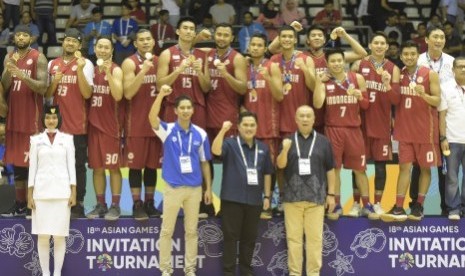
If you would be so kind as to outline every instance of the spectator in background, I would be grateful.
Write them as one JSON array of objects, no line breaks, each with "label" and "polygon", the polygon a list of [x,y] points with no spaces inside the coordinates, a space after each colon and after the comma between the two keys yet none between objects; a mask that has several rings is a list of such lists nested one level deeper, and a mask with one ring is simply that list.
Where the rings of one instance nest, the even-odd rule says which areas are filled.
[{"label": "spectator in background", "polygon": [[243,15],[246,11],[250,11],[251,6],[253,6],[259,1],[255,0],[237,0],[233,1],[228,1],[232,3],[234,8],[236,12],[237,17],[235,21],[239,25],[245,24],[244,23],[242,14]]},{"label": "spectator in background", "polygon": [[100,7],[96,7],[92,9],[92,15],[93,21],[86,24],[83,34],[84,34],[84,38],[85,44],[87,41],[88,53],[88,59],[95,64],[96,60],[94,49],[96,42],[97,37],[102,36],[111,36],[112,32],[112,25],[108,22],[102,19],[103,15],[103,11]]},{"label": "spectator in background", "polygon": [[271,41],[278,35],[278,28],[280,27],[281,23],[280,14],[279,16],[279,11],[275,6],[275,2],[272,0],[268,0],[263,7],[262,11],[256,20],[256,22],[261,23],[267,32],[268,40]]},{"label": "spectator in background", "polygon": [[440,19],[439,15],[434,14],[436,15],[432,15],[427,23],[426,28],[429,29],[436,27],[442,28],[441,17]]},{"label": "spectator in background", "polygon": [[38,27],[33,22],[32,24],[32,19],[30,15],[29,11],[23,11],[21,14],[21,20],[20,24],[15,27],[15,31],[19,26],[23,26],[30,29],[31,33],[31,43],[30,47],[35,49],[37,50],[39,46],[37,40],[40,34],[39,31]]},{"label": "spectator in background", "polygon": [[243,16],[244,20],[243,19],[244,24],[242,28],[240,30],[238,35],[240,50],[241,53],[247,53],[247,49],[251,38],[255,33],[259,33],[266,34],[266,32],[263,26],[259,23],[253,22],[253,15],[250,11],[246,11]]},{"label": "spectator in background", "polygon": [[154,53],[159,56],[164,46],[164,42],[167,40],[172,40],[176,39],[176,35],[175,31],[173,27],[169,22],[169,10],[161,10],[159,13],[159,18],[158,23],[154,24],[150,27],[150,31],[155,41],[156,41],[154,49]]},{"label": "spectator in background", "polygon": [[204,19],[209,15],[209,10],[212,5],[213,7],[214,1],[212,0],[191,0],[189,4],[188,13],[191,17],[192,16],[195,20],[196,25],[203,24]]},{"label": "spectator in background", "polygon": [[115,52],[114,61],[120,66],[125,58],[131,55],[135,52],[135,48],[132,42],[135,34],[138,29],[138,25],[136,21],[130,17],[130,13],[132,8],[130,4],[122,1],[121,17],[114,20],[112,27],[112,34],[114,39],[116,39],[115,48],[114,54]]},{"label": "spectator in background", "polygon": [[216,4],[210,7],[210,13],[213,17],[213,24],[216,25],[223,23],[234,24],[235,20],[235,17],[236,13],[232,5],[228,4],[223,0],[218,0]]},{"label": "spectator in background", "polygon": [[180,8],[183,4],[184,0],[161,0],[161,8],[164,9],[168,10],[170,15],[169,21],[172,26],[176,26],[181,14],[180,12]]},{"label": "spectator in background", "polygon": [[215,30],[213,23],[213,18],[211,14],[209,13],[207,13],[203,19],[202,23],[201,24],[197,26],[197,33],[198,33],[204,29],[208,29],[212,35],[214,32],[214,28]]},{"label": "spectator in background", "polygon": [[386,25],[387,25],[384,30],[384,33],[390,38],[392,37],[391,32],[394,32],[398,34],[396,41],[400,44],[398,45],[400,45],[402,41],[402,33],[399,28],[398,25],[399,20],[398,17],[397,13],[393,12],[390,12],[388,16],[386,21]]},{"label": "spectator in background", "polygon": [[315,17],[313,21],[313,24],[318,24],[323,26],[326,30],[326,34],[329,34],[333,28],[334,28],[341,25],[341,21],[342,19],[340,11],[335,9],[334,7],[333,0],[325,0],[324,5],[324,9],[318,12]]},{"label": "spectator in background", "polygon": [[416,35],[417,35],[413,40],[415,43],[419,45],[420,54],[425,52],[427,49],[427,45],[425,40],[426,36],[426,23],[419,23],[417,27]]},{"label": "spectator in background", "polygon": [[146,14],[144,10],[142,9],[142,5],[139,0],[128,0],[128,3],[131,5],[132,9],[130,13],[131,18],[135,20],[139,25],[141,24],[145,24],[147,23]]},{"label": "spectator in background", "polygon": [[10,25],[10,21],[12,21],[13,25],[13,30],[20,22],[20,14],[23,9],[24,0],[2,0],[1,10],[2,9],[3,10],[4,18],[4,27],[9,29]]},{"label": "spectator in background", "polygon": [[406,0],[381,0],[381,5],[386,11],[390,12],[394,12],[398,14],[404,11],[404,9],[406,5]]},{"label": "spectator in background", "polygon": [[398,27],[401,31],[402,38],[402,42],[404,42],[408,40],[412,40],[415,32],[415,29],[412,23],[413,22],[410,22],[405,12],[400,12],[398,18]]},{"label": "spectator in background", "polygon": [[[4,28],[3,26],[4,19],[3,14],[0,13],[0,57],[5,57],[7,53],[7,47],[10,43],[11,34],[9,28]],[[0,62],[0,66],[1,72],[3,72],[4,66],[4,62]]]},{"label": "spectator in background", "polygon": [[47,32],[47,40],[45,44],[56,44],[57,42],[56,37],[55,20],[57,17],[57,12],[58,0],[30,0],[30,8],[31,16],[36,24],[39,30],[39,36],[38,41],[40,45],[43,42],[42,35]]},{"label": "spectator in background", "polygon": [[14,185],[14,172],[13,165],[9,164],[4,164],[3,160],[5,152],[5,131],[6,125],[5,127],[6,122],[5,118],[0,118],[0,171],[1,175],[0,180],[0,185],[4,185],[6,184],[10,185]]},{"label": "spectator in background", "polygon": [[67,29],[71,27],[78,28],[82,27],[86,24],[92,20],[92,12],[93,8],[97,5],[90,3],[90,0],[81,0],[80,4],[73,6],[70,16],[66,24],[66,29]]},{"label": "spectator in background", "polygon": [[457,17],[458,7],[457,0],[442,0],[440,6],[441,4],[441,11],[442,19],[448,22],[452,23],[452,25],[454,25],[456,21]]},{"label": "spectator in background", "polygon": [[308,23],[307,19],[305,18],[305,14],[298,10],[298,1],[296,0],[283,0],[281,3],[281,15],[282,23],[289,25],[294,21],[297,21],[302,24],[303,27],[307,27]]},{"label": "spectator in background", "polygon": [[389,47],[386,53],[386,57],[397,66],[400,68],[403,68],[404,66],[404,65],[400,58],[400,54],[399,49],[400,49],[400,45],[398,42],[392,41],[394,42],[389,42]]},{"label": "spectator in background", "polygon": [[442,51],[454,57],[458,57],[461,53],[462,49],[461,38],[457,35],[454,32],[454,27],[452,23],[450,22],[445,22],[443,26],[444,31],[446,39],[444,50]]}]

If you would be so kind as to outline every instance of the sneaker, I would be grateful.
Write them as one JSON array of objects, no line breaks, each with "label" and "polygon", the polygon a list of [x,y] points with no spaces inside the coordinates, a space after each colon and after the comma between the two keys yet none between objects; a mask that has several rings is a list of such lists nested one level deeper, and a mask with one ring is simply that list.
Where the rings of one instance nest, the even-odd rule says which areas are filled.
[{"label": "sneaker", "polygon": [[84,212],[84,208],[81,203],[78,202],[75,206],[71,207],[71,219],[84,218],[85,218]]},{"label": "sneaker", "polygon": [[373,208],[376,214],[377,213],[379,215],[381,215],[385,213],[385,212],[382,208],[380,203],[379,202],[375,204],[374,203]]},{"label": "sneaker", "polygon": [[93,210],[86,215],[86,217],[90,219],[103,218],[108,211],[108,209],[106,205],[105,204],[97,203],[97,204]]},{"label": "sneaker", "polygon": [[460,220],[461,216],[460,218],[460,214],[456,213],[449,213],[448,218],[450,220],[454,220],[454,221],[458,220],[456,221]]},{"label": "sneaker", "polygon": [[342,209],[340,205],[338,205],[340,204],[336,205],[332,213],[327,213],[327,215],[326,215],[329,220],[338,220],[339,218],[342,214]]},{"label": "sneaker", "polygon": [[380,217],[380,215],[375,212],[374,207],[371,203],[368,203],[366,206],[365,205],[361,211],[361,216],[365,216],[369,218],[367,219],[374,220],[378,220]]},{"label": "sneaker", "polygon": [[118,220],[121,214],[121,211],[120,206],[116,205],[111,205],[111,206],[107,213],[105,214],[104,219],[109,221],[113,221]]},{"label": "sneaker", "polygon": [[272,212],[271,208],[266,209],[268,210],[262,210],[260,215],[260,219],[271,219],[273,215]]},{"label": "sneaker", "polygon": [[162,213],[156,208],[155,208],[154,204],[154,200],[147,200],[144,204],[144,209],[146,213],[149,217],[154,217],[158,218],[160,217]]},{"label": "sneaker", "polygon": [[281,202],[278,202],[277,206],[272,210],[273,217],[283,217],[284,215],[284,210]]},{"label": "sneaker", "polygon": [[20,203],[16,201],[15,201],[13,205],[10,208],[10,209],[0,215],[3,217],[25,217],[27,213],[27,207],[26,203]]},{"label": "sneaker", "polygon": [[358,218],[361,214],[361,206],[358,202],[354,202],[354,203],[351,209],[347,214],[348,217]]},{"label": "sneaker", "polygon": [[216,212],[215,211],[213,204],[206,205],[203,201],[200,202],[199,213],[199,219],[205,219],[209,217],[215,217]]},{"label": "sneaker", "polygon": [[394,205],[394,207],[387,213],[381,215],[380,218],[382,221],[387,222],[393,222],[395,221],[402,222],[407,220],[407,215],[405,211],[402,207],[398,207]]},{"label": "sneaker", "polygon": [[134,202],[133,209],[133,216],[135,220],[146,220],[149,218],[147,214],[144,209],[144,204],[141,200],[137,200]]},{"label": "sneaker", "polygon": [[419,221],[423,218],[423,207],[421,204],[417,203],[412,206],[409,216],[408,214],[408,219],[412,220]]}]

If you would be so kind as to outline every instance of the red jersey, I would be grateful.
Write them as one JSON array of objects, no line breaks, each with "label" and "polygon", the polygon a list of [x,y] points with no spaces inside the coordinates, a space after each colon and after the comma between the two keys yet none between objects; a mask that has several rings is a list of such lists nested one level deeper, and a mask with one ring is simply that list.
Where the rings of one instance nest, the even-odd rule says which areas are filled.
[{"label": "red jersey", "polygon": [[[316,72],[317,73],[327,72],[327,64],[324,53],[319,56],[315,56],[311,53],[307,53],[312,59],[314,63]],[[321,129],[324,125],[325,117],[325,106],[323,105],[320,109],[314,108],[315,118],[314,128],[319,128]],[[310,106],[314,107],[313,102],[313,92],[310,98]]]},{"label": "red jersey", "polygon": [[53,98],[53,103],[59,105],[61,114],[63,118],[63,122],[61,128],[62,131],[70,134],[78,135],[87,133],[87,118],[88,106],[86,101],[80,91],[77,79],[77,61],[74,57],[70,62],[65,62],[62,57],[58,57],[51,62],[49,72],[52,76],[59,70],[63,75],[63,77],[58,85]]},{"label": "red jersey", "polygon": [[226,65],[226,71],[234,77],[234,59],[238,52],[231,48],[222,56],[218,57],[216,49],[212,49],[208,55],[210,77],[211,79],[211,89],[206,98],[207,106],[207,128],[211,128],[220,129],[224,121],[230,121],[234,123],[232,129],[236,129],[237,127],[235,123],[239,114],[240,96],[227,82],[220,74],[219,69],[218,71],[213,63],[216,58]]},{"label": "red jersey", "polygon": [[[41,116],[43,107],[43,96],[35,92],[31,89],[22,81],[16,77],[12,76],[7,100],[8,104],[8,111],[6,127],[7,131],[17,132],[29,134],[34,134],[39,132],[42,128]],[[30,49],[26,55],[18,60],[16,64],[19,69],[28,76],[33,79],[37,79],[37,62],[40,52],[34,49]],[[9,53],[9,58],[11,59],[13,53]]]},{"label": "red jersey", "polygon": [[411,81],[410,78],[415,79],[417,85],[423,85],[425,89],[425,93],[430,94],[430,82],[429,77],[430,69],[419,65],[417,74],[411,77],[405,67],[401,72],[400,79],[400,103],[397,105],[396,110],[394,130],[394,139],[402,142],[422,144],[423,143],[439,143],[438,113],[437,108],[430,105],[415,92],[414,89],[409,87]]},{"label": "red jersey", "polygon": [[[145,75],[143,81],[134,97],[129,101],[127,101],[125,112],[125,137],[150,137],[155,136],[155,133],[153,132],[147,116],[148,116],[152,105],[157,95],[156,82],[156,76],[158,57],[154,55],[153,60],[154,66],[150,68],[148,72]],[[134,74],[137,75],[141,69],[145,59],[142,59],[138,53],[127,57],[135,63],[135,70]]]},{"label": "red jersey", "polygon": [[347,72],[346,80],[342,83],[339,83],[332,79],[324,83],[326,96],[325,104],[326,108],[325,122],[325,126],[338,127],[357,127],[361,126],[360,111],[361,108],[367,109],[368,105],[368,101],[365,90],[362,93],[364,98],[360,103],[355,96],[349,95],[347,93],[347,89],[352,83],[357,90],[359,88],[355,72]]},{"label": "red jersey", "polygon": [[[95,66],[94,71],[94,83],[89,112],[89,123],[104,133],[116,138],[120,137],[121,124],[119,110],[120,102],[115,101],[111,93],[109,83],[106,76],[106,73]],[[117,64],[113,63],[110,70],[112,71],[119,66]]]},{"label": "red jersey", "polygon": [[[387,92],[385,87],[382,82],[381,74],[378,74],[374,65],[368,57],[361,60],[358,72],[360,74],[365,78],[368,96],[370,104],[368,109],[364,111],[365,124],[364,127],[367,137],[390,139],[391,135],[391,107],[395,102],[395,91]],[[390,61],[385,58],[382,68],[392,76],[394,68],[397,67]]]},{"label": "red jersey", "polygon": [[[278,102],[276,102],[272,95],[270,84],[265,81],[262,74],[257,73],[256,69],[254,68],[253,64],[249,64],[248,68],[247,83],[247,93],[244,98],[244,105],[247,110],[256,113],[258,121],[258,128],[256,134],[257,138],[280,138],[279,123],[279,107]],[[262,60],[262,66],[266,68],[270,73],[272,62],[266,59]]]},{"label": "red jersey", "polygon": [[[205,99],[204,94],[201,88],[197,73],[192,67],[187,67],[184,72],[179,75],[172,85],[173,91],[166,99],[170,104],[174,106],[176,98],[184,94],[189,96],[194,102],[196,104],[203,106],[205,106]],[[169,66],[169,74],[176,70],[187,56],[184,56],[181,51],[177,45],[176,45],[169,48],[171,56]],[[191,53],[193,55],[198,59],[202,59],[202,64],[205,64],[206,60],[206,54],[202,51],[197,49],[193,49]]]},{"label": "red jersey", "polygon": [[305,104],[309,104],[311,95],[310,92],[306,86],[304,72],[295,65],[295,59],[300,58],[306,60],[307,55],[303,53],[297,53],[288,61],[284,61],[282,54],[273,55],[270,60],[273,62],[280,64],[281,70],[283,77],[283,85],[288,82],[293,86],[289,91],[284,91],[284,98],[280,105],[280,131],[288,133],[294,132],[297,130],[297,126],[295,122],[295,113],[298,107]]}]

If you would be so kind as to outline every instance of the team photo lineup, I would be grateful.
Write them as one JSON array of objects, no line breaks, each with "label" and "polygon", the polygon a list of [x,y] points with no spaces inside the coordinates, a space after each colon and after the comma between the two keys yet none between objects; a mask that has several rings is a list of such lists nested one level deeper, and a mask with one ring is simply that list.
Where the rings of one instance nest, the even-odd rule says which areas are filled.
[{"label": "team photo lineup", "polygon": [[[265,30],[237,33],[231,22],[217,22],[210,28],[200,28],[193,17],[183,16],[172,27],[171,39],[157,40],[152,29],[138,28],[129,33],[129,20],[124,35],[116,38],[102,32],[92,34],[90,42],[85,30],[72,25],[66,29],[61,45],[62,55],[50,60],[33,46],[35,34],[25,25],[16,26],[12,35],[13,50],[5,54],[0,89],[0,117],[4,118],[5,140],[3,162],[14,174],[14,205],[2,217],[25,217],[32,220],[31,233],[37,235],[37,248],[43,275],[61,275],[71,219],[83,218],[115,221],[121,217],[122,169],[127,168],[132,202],[132,218],[139,221],[161,217],[159,268],[162,276],[173,275],[172,238],[181,208],[185,235],[185,275],[196,275],[198,242],[197,226],[200,218],[219,217],[224,236],[222,264],[223,275],[255,275],[251,264],[260,220],[280,217],[285,221],[289,275],[319,275],[322,266],[323,226],[325,219],[336,221],[342,216],[389,222],[420,221],[424,216],[424,204],[432,179],[432,170],[437,170],[442,215],[453,221],[460,220],[464,213],[465,197],[459,188],[460,165],[465,166],[465,129],[462,121],[465,115],[465,56],[444,53],[447,24],[425,28],[423,41],[407,40],[392,44],[391,33],[372,31],[364,46],[340,25],[291,21],[270,33]],[[386,184],[388,164],[399,164],[394,203],[389,210],[383,210],[381,203]],[[84,207],[88,167],[91,172],[97,205]],[[341,185],[353,187],[353,204],[348,212],[343,212]],[[213,205],[213,178],[220,179],[220,204]],[[161,202],[155,202],[158,173],[165,183]],[[54,272],[49,269],[49,241],[53,238]],[[374,189],[370,188],[367,167],[368,163],[374,166]],[[387,58],[391,45],[398,46],[399,56],[395,59]],[[341,181],[342,168],[352,171],[352,181]],[[305,49],[298,48],[298,42],[305,35]],[[244,12],[244,21],[253,19],[252,13]],[[272,201],[274,190],[280,191],[277,202]],[[101,14],[102,10],[95,6],[91,14]],[[107,184],[111,193],[111,202],[107,202]],[[237,39],[241,48],[232,48]],[[408,197],[409,210],[404,208]],[[123,32],[123,20],[118,28]]]}]

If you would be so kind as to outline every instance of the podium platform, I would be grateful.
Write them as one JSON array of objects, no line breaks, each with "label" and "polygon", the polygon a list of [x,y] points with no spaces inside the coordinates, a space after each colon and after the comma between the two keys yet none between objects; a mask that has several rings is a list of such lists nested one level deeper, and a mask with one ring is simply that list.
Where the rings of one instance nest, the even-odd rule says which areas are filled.
[{"label": "podium platform", "polygon": [[[427,217],[423,221],[388,224],[378,221],[370,221],[364,218],[355,219],[343,218],[336,222],[326,221],[324,226],[323,267],[321,275],[328,276],[332,275],[383,276],[419,275],[424,276],[432,275],[451,276],[465,275],[465,221],[461,220],[454,223],[445,218]],[[114,222],[108,222],[102,219],[92,220],[84,219],[72,220],[70,234],[67,240],[67,251],[62,276],[89,276],[100,275],[123,276],[147,276],[160,275],[158,268],[158,242],[161,219],[153,219],[143,222],[136,221],[131,218],[123,218]],[[42,275],[37,254],[37,237],[30,234],[30,221],[23,219],[0,219],[0,275],[24,276],[29,275],[37,276]],[[287,254],[284,223],[282,219],[261,220],[259,233],[253,260],[253,265],[257,276],[287,276]],[[220,276],[223,234],[221,230],[221,219],[200,220],[199,227],[198,276]],[[182,270],[184,261],[183,220],[179,218],[173,240],[173,262],[176,276],[184,275]]]}]

